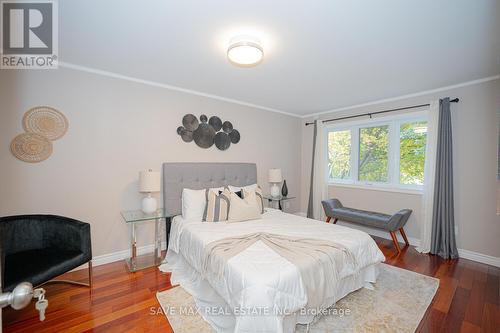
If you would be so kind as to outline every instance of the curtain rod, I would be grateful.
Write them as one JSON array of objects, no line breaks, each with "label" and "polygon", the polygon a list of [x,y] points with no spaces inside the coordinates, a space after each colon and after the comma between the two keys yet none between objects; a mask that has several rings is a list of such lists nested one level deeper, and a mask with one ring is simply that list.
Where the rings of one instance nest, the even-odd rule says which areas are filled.
[{"label": "curtain rod", "polygon": [[[429,102],[428,104],[423,104],[404,107],[380,111],[361,114],[336,118],[329,119],[321,121],[324,123],[335,121],[348,119],[366,116],[372,117],[372,115],[382,114],[385,113],[398,111],[421,107],[430,106]],[[458,103],[460,98],[456,98],[451,100],[450,99],[450,103]],[[306,125],[306,126],[314,124],[314,122],[308,122],[304,124]]]}]

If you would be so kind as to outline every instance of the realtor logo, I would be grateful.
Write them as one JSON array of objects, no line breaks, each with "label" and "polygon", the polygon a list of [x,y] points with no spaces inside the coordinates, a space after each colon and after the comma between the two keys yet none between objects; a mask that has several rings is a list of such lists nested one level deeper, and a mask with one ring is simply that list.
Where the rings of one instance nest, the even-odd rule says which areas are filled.
[{"label": "realtor logo", "polygon": [[5,69],[52,69],[57,68],[58,62],[58,43],[57,34],[58,30],[57,21],[57,2],[53,0],[37,1],[9,1],[5,0],[0,2],[0,17],[2,21],[1,28],[1,55],[0,68]]}]

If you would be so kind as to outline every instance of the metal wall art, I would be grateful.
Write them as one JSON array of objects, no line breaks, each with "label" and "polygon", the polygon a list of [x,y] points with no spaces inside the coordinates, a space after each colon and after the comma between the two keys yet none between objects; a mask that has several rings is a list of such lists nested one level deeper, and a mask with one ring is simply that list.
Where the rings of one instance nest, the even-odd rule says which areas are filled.
[{"label": "metal wall art", "polygon": [[199,121],[197,117],[192,114],[186,114],[182,120],[182,126],[177,127],[177,134],[180,135],[183,141],[188,142],[194,141],[200,148],[210,148],[213,144],[220,150],[227,150],[231,144],[237,144],[240,140],[240,135],[239,131],[233,128],[233,124],[227,120],[223,122],[219,117],[213,116],[209,118],[205,115],[201,115]]}]

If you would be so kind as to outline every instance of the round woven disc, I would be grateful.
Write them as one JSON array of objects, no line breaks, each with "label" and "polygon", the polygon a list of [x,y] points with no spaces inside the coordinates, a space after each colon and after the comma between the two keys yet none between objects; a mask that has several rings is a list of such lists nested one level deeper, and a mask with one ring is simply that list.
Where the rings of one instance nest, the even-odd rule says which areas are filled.
[{"label": "round woven disc", "polygon": [[198,128],[199,124],[199,122],[197,118],[192,114],[187,114],[183,117],[182,121],[184,128],[188,130],[189,131],[194,131]]},{"label": "round woven disc", "polygon": [[211,147],[214,143],[215,131],[212,126],[211,126],[206,123],[201,123],[197,129],[193,132],[193,138],[195,142],[199,147],[203,148],[207,148]]},{"label": "round woven disc", "polygon": [[40,162],[48,158],[52,153],[52,144],[50,140],[43,136],[39,134],[33,133],[25,133],[17,135],[12,141],[11,144],[11,151],[15,157],[22,161],[27,162],[33,163]]},{"label": "round woven disc", "polygon": [[189,142],[193,141],[193,132],[185,130],[184,130],[182,134],[181,135],[182,140],[185,142]]},{"label": "round woven disc", "polygon": [[62,137],[66,132],[68,128],[68,122],[65,116],[54,108],[42,106],[40,107],[36,107],[29,110],[24,114],[22,123],[25,131],[42,135],[51,140],[56,140]]},{"label": "round woven disc", "polygon": [[230,147],[231,143],[231,141],[228,135],[224,132],[219,132],[215,135],[214,142],[216,147],[220,150],[226,150]]},{"label": "round woven disc", "polygon": [[226,121],[222,124],[222,128],[225,133],[229,134],[233,130],[233,126],[231,122],[227,121]]},{"label": "round woven disc", "polygon": [[211,125],[217,133],[222,127],[222,122],[220,118],[216,116],[211,116],[209,120],[209,125]]},{"label": "round woven disc", "polygon": [[240,134],[238,130],[234,129],[228,134],[231,141],[231,143],[236,144],[240,141]]}]

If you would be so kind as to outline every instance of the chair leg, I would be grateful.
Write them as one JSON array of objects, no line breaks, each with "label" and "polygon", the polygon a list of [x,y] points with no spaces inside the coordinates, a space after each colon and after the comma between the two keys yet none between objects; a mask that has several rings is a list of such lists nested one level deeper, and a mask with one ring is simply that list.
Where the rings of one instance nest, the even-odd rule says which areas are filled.
[{"label": "chair leg", "polygon": [[326,223],[329,223],[331,219],[331,218],[329,215],[326,220]]},{"label": "chair leg", "polygon": [[93,286],[93,268],[92,261],[91,259],[88,263],[88,274],[89,282],[89,286],[92,290]]},{"label": "chair leg", "polygon": [[334,218],[333,223],[334,224],[336,224],[338,220],[338,218]]},{"label": "chair leg", "polygon": [[401,251],[395,232],[391,231],[390,233],[394,244],[398,253],[398,254],[402,252]]},{"label": "chair leg", "polygon": [[405,229],[401,228],[399,230],[405,242],[405,243],[407,246],[410,245],[404,230]]}]

